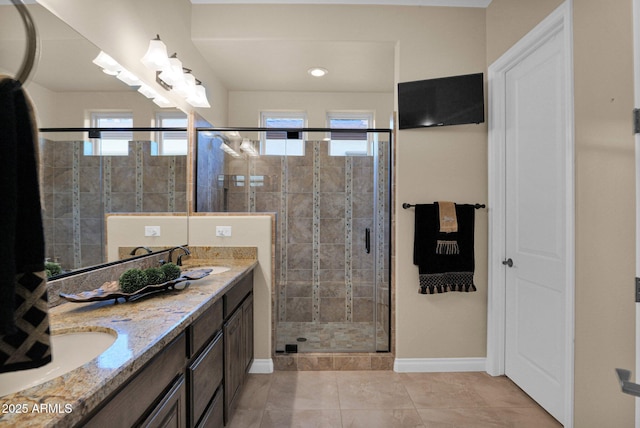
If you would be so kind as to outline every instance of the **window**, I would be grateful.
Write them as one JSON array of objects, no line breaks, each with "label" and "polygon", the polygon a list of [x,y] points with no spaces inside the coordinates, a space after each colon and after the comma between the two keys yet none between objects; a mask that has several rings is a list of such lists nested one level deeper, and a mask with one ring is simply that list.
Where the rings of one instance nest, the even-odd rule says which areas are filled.
[{"label": "window", "polygon": [[339,129],[362,129],[373,128],[373,113],[369,112],[329,112],[327,116],[328,126],[333,130],[330,134],[329,153],[332,156],[364,156],[371,155],[371,140],[368,132],[340,132]]},{"label": "window", "polygon": [[[158,133],[157,137],[158,147],[158,155],[172,156],[181,155],[187,155],[188,147],[188,139],[186,131],[163,131]],[[156,126],[163,128],[187,128],[188,124],[188,120],[186,114],[182,112],[159,112],[156,116]]]},{"label": "window", "polygon": [[[303,132],[266,131],[261,139],[261,154],[269,155],[304,156],[304,137]],[[289,128],[287,129],[304,128],[306,125],[306,116],[304,112],[262,112],[261,119],[262,127],[267,128]]]},{"label": "window", "polygon": [[[129,143],[133,138],[133,131],[102,131],[99,138],[91,139],[85,146],[84,155],[119,156],[128,156],[129,152]],[[103,112],[91,112],[91,127],[96,128],[133,128],[133,116],[131,112],[111,112],[107,113]]]}]

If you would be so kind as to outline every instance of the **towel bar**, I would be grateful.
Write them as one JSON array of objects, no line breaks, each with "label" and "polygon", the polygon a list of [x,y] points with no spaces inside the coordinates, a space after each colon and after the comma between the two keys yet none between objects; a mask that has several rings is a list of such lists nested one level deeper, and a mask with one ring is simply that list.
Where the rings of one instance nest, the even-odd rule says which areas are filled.
[{"label": "towel bar", "polygon": [[[404,209],[406,209],[417,206],[415,205],[417,204],[404,203],[403,202],[402,207]],[[473,205],[475,209],[486,208],[486,206],[485,204],[481,204],[477,203]]]},{"label": "towel bar", "polygon": [[621,386],[622,392],[633,396],[640,397],[640,385],[630,382],[629,380],[631,377],[631,371],[625,369],[615,368]]}]

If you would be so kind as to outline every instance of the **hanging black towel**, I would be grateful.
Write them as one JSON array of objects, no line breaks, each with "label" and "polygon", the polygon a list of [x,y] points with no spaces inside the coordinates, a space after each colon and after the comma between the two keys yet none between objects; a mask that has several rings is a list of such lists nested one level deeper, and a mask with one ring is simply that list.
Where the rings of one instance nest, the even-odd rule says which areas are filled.
[{"label": "hanging black towel", "polygon": [[0,372],[28,369],[41,366],[51,361],[47,292],[44,270],[44,242],[38,172],[38,149],[37,134],[31,105],[19,82],[0,76],[0,270]]},{"label": "hanging black towel", "polygon": [[[462,204],[455,205],[459,231],[450,233],[440,232],[439,211],[438,203],[433,204],[418,204],[415,208],[414,262],[419,268],[419,293],[424,294],[444,293],[450,291],[477,291],[473,282],[474,268],[474,235],[475,209],[474,205]],[[441,251],[442,242],[456,242],[458,251]]]}]

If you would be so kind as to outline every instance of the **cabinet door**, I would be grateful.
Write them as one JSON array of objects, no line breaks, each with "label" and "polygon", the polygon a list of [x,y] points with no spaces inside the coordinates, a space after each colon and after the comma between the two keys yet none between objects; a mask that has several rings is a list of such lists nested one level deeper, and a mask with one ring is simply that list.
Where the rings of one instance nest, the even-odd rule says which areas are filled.
[{"label": "cabinet door", "polygon": [[141,424],[141,427],[148,428],[184,428],[186,425],[186,394],[184,377],[182,374],[161,401],[151,413],[149,417]]},{"label": "cabinet door", "polygon": [[253,319],[254,315],[253,308],[253,294],[250,294],[243,303],[242,307],[243,317],[242,330],[244,347],[243,351],[244,357],[244,372],[248,371],[249,367],[252,362],[254,353],[253,346],[254,341],[253,332]]},{"label": "cabinet door", "polygon": [[225,425],[228,421],[232,405],[242,383],[244,359],[242,351],[243,347],[242,326],[242,310],[237,310],[228,320],[224,325],[225,359],[225,373],[224,377]]}]

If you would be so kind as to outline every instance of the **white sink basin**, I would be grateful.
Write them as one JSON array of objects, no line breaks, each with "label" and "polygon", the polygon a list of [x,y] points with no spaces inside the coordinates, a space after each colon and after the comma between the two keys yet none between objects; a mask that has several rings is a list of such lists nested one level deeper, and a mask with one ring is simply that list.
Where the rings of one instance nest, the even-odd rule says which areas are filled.
[{"label": "white sink basin", "polygon": [[226,272],[230,270],[230,267],[222,266],[209,266],[207,267],[204,268],[213,270],[209,273],[212,274],[217,274]]},{"label": "white sink basin", "polygon": [[205,266],[200,265],[196,266],[191,266],[183,267],[183,269],[188,270],[210,269],[212,271],[208,274],[218,274],[226,272],[230,270],[232,268],[225,266]]},{"label": "white sink basin", "polygon": [[51,335],[52,362],[36,369],[25,370],[0,374],[0,396],[11,394],[43,383],[69,372],[89,362],[104,352],[115,342],[117,335],[115,331],[108,332],[102,331],[84,331]]}]

